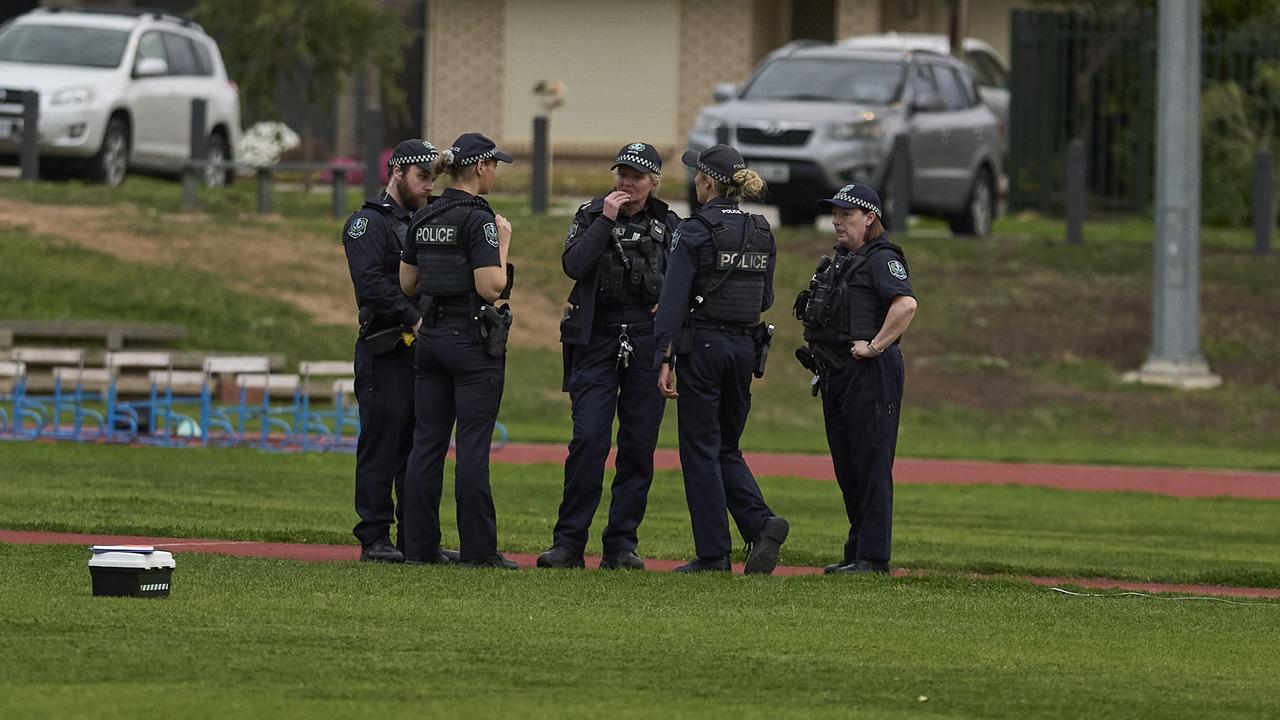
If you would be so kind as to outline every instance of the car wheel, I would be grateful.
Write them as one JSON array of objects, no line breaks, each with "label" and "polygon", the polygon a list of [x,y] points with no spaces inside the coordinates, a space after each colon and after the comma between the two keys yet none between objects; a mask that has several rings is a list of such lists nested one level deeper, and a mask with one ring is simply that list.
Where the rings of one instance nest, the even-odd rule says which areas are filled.
[{"label": "car wheel", "polygon": [[990,234],[994,217],[995,197],[994,183],[990,173],[986,168],[981,168],[974,180],[966,206],[962,212],[950,220],[949,224],[953,234],[983,237]]},{"label": "car wheel", "polygon": [[113,117],[109,122],[103,138],[102,144],[97,154],[91,159],[88,174],[90,181],[101,183],[111,187],[119,186],[123,181],[127,173],[129,157],[129,140],[127,123],[120,117]]},{"label": "car wheel", "polygon": [[[219,134],[214,134],[209,137],[206,156],[207,160],[212,163],[223,163],[229,161],[229,154],[226,140]],[[204,168],[202,175],[203,184],[207,187],[223,187],[229,183],[232,175],[232,171],[218,166],[210,165]]]},{"label": "car wheel", "polygon": [[784,205],[779,207],[780,222],[784,226],[812,226],[818,215],[818,211],[816,207],[805,205]]}]

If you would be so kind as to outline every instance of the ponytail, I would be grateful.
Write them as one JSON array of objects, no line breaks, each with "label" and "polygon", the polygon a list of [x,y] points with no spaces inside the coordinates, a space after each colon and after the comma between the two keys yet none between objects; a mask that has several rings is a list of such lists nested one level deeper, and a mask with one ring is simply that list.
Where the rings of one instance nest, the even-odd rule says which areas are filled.
[{"label": "ponytail", "polygon": [[761,197],[765,189],[765,182],[756,171],[749,169],[737,170],[732,177],[732,182],[728,184],[718,183],[720,194],[730,200],[739,201],[743,199],[757,199]]},{"label": "ponytail", "polygon": [[450,148],[441,150],[432,167],[433,174],[438,177],[448,170],[452,176],[454,154]]}]

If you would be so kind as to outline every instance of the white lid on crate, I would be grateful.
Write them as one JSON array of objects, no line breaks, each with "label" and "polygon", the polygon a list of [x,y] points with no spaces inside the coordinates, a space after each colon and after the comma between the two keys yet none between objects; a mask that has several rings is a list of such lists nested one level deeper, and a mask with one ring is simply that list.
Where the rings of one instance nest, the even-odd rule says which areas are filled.
[{"label": "white lid on crate", "polygon": [[96,552],[88,563],[90,568],[130,569],[143,570],[174,568],[175,564],[172,554],[166,551],[154,551],[147,553],[132,551]]}]

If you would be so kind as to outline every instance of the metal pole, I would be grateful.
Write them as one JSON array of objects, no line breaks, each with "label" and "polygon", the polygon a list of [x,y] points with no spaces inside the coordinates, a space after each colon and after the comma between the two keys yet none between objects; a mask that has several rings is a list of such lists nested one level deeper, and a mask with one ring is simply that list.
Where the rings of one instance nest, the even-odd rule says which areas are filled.
[{"label": "metal pole", "polygon": [[193,98],[191,102],[189,148],[189,162],[184,166],[182,178],[182,212],[193,212],[198,208],[198,185],[207,168],[201,163],[207,159],[207,143],[206,120],[207,102],[201,98]]},{"label": "metal pole", "polygon": [[346,216],[346,181],[347,169],[344,167],[336,167],[332,169],[332,186],[333,190],[332,203],[332,213],[334,218],[342,218]]},{"label": "metal pole", "polygon": [[1159,0],[1157,92],[1156,222],[1153,255],[1153,346],[1149,358],[1137,374],[1136,380],[1187,388],[1216,386],[1222,381],[1211,373],[1200,349],[1199,264],[1200,185],[1201,160],[1199,131],[1201,66],[1200,61],[1201,18],[1199,0]]},{"label": "metal pole", "polygon": [[912,171],[908,135],[900,134],[894,137],[890,167],[889,195],[892,206],[888,221],[889,227],[894,233],[906,234],[911,203],[912,183]]},{"label": "metal pole", "polygon": [[1273,205],[1273,166],[1271,152],[1261,148],[1254,156],[1253,201],[1255,245],[1254,254],[1260,256],[1270,254],[1273,228],[1275,223],[1275,211]]},{"label": "metal pole", "polygon": [[26,180],[37,180],[39,175],[39,130],[38,126],[39,114],[39,93],[33,90],[24,91],[23,124],[21,151],[21,179]]},{"label": "metal pole", "polygon": [[1083,243],[1083,226],[1085,211],[1085,166],[1086,160],[1084,142],[1082,138],[1074,138],[1068,143],[1066,161],[1066,243],[1070,245],[1079,245]]},{"label": "metal pole", "polygon": [[545,115],[538,115],[533,118],[532,171],[531,196],[531,213],[536,214],[545,214],[548,206],[549,184],[549,154],[548,142],[549,118]]},{"label": "metal pole", "polygon": [[257,212],[260,214],[270,214],[272,211],[273,178],[271,169],[267,167],[261,167],[256,170],[257,186]]},{"label": "metal pole", "polygon": [[383,186],[380,175],[381,163],[383,113],[382,108],[375,106],[371,106],[365,110],[364,129],[364,163],[363,188],[365,199],[370,200],[379,196]]}]

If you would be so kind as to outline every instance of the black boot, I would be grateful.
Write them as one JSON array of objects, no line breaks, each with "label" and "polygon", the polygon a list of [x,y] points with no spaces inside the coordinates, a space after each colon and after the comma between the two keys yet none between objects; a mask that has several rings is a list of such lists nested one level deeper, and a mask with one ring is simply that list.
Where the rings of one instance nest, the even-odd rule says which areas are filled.
[{"label": "black boot", "polygon": [[876,561],[858,560],[839,567],[829,574],[890,574],[890,569],[887,561]]},{"label": "black boot", "polygon": [[582,555],[562,546],[553,546],[538,556],[537,567],[542,568],[576,569],[585,567],[585,563]]},{"label": "black boot", "polygon": [[744,574],[771,574],[777,565],[781,546],[785,541],[789,533],[789,522],[784,518],[775,516],[766,520],[763,526],[755,539],[745,562]]},{"label": "black boot", "polygon": [[402,563],[405,559],[404,555],[386,538],[382,538],[362,547],[360,555],[360,562],[375,562]]},{"label": "black boot", "polygon": [[514,561],[510,560],[499,554],[495,554],[486,558],[476,561],[461,561],[457,564],[461,567],[472,568],[497,568],[510,570],[514,570],[518,569],[518,564]]},{"label": "black boot", "polygon": [[458,551],[441,548],[434,553],[425,558],[406,558],[405,563],[409,565],[451,565],[459,563],[459,555]]},{"label": "black boot", "polygon": [[683,573],[714,572],[732,572],[732,567],[727,556],[698,558],[684,565],[678,567],[672,572]]},{"label": "black boot", "polygon": [[609,570],[615,569],[628,570],[643,570],[645,566],[644,560],[631,550],[623,551],[604,555],[601,559],[599,568]]}]

